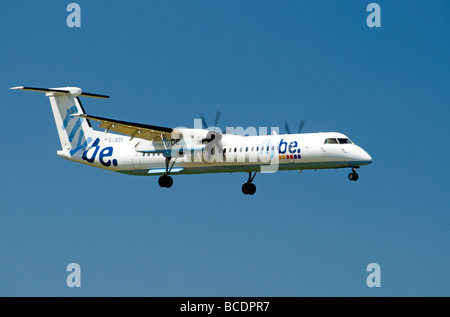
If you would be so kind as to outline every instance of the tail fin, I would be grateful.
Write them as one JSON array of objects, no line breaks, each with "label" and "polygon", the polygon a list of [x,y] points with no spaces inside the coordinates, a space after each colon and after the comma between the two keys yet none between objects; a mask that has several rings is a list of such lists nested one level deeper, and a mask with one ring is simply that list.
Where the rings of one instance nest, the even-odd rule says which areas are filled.
[{"label": "tail fin", "polygon": [[70,155],[71,156],[88,145],[100,132],[93,130],[88,120],[73,116],[73,114],[85,114],[79,96],[102,98],[109,98],[109,96],[87,93],[83,92],[80,88],[74,87],[52,88],[38,88],[19,86],[10,89],[37,91],[45,92],[47,97],[49,97],[56,125],[62,148],[62,156]]}]

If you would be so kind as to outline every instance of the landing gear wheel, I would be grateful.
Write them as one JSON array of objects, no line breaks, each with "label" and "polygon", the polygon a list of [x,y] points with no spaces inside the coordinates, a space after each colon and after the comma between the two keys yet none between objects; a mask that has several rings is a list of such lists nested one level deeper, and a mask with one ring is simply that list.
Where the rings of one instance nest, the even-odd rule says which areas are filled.
[{"label": "landing gear wheel", "polygon": [[175,159],[170,167],[170,160],[173,158],[169,157],[165,157],[165,168],[166,172],[159,178],[158,183],[160,187],[170,188],[173,184],[173,180],[172,177],[168,176],[171,171],[174,164],[175,164],[176,158]]},{"label": "landing gear wheel", "polygon": [[249,193],[249,183],[244,183],[242,186],[242,192],[246,195],[250,194]]},{"label": "landing gear wheel", "polygon": [[168,176],[166,176],[167,180],[166,178],[166,188],[168,188],[172,187],[173,183],[173,181],[172,177]]},{"label": "landing gear wheel", "polygon": [[253,195],[256,191],[256,185],[252,183],[256,175],[256,172],[253,173],[253,176],[251,171],[250,173],[249,171],[249,176],[247,182],[242,185],[242,192],[246,195]]},{"label": "landing gear wheel", "polygon": [[251,195],[255,194],[256,190],[256,185],[252,183],[250,183],[249,186],[250,190],[249,195]]},{"label": "landing gear wheel", "polygon": [[252,183],[244,183],[242,187],[242,192],[246,195],[253,195],[256,191],[256,185]]},{"label": "landing gear wheel", "polygon": [[164,175],[160,177],[158,181],[159,186],[167,188],[169,188],[173,185],[173,181],[172,177]]},{"label": "landing gear wheel", "polygon": [[350,173],[349,172],[348,179],[351,181],[357,181],[359,177],[359,175],[355,172],[354,171]]}]

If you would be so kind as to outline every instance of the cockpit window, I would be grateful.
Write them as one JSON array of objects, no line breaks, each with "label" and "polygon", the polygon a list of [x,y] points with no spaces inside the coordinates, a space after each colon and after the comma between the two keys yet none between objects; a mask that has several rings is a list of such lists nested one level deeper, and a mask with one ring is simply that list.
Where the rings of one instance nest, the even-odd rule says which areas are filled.
[{"label": "cockpit window", "polygon": [[338,144],[338,141],[334,138],[327,138],[324,143],[325,144]]},{"label": "cockpit window", "polygon": [[338,138],[339,144],[352,144],[352,140],[351,142],[348,138]]}]

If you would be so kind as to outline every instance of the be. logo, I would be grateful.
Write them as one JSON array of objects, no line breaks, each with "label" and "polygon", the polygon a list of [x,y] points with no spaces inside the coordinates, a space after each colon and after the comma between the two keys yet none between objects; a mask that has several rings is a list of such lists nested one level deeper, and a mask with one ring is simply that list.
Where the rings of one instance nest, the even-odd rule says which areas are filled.
[{"label": "be. logo", "polygon": [[282,139],[281,140],[279,146],[279,154],[283,154],[287,153],[292,154],[297,154],[298,152],[298,158],[302,158],[301,157],[299,154],[301,150],[298,148],[298,143],[297,141],[293,141],[289,143],[289,144]]},{"label": "be. logo", "polygon": [[[113,147],[109,146],[102,149],[99,154],[99,161],[102,165],[107,167],[111,165],[112,164],[117,167],[118,163],[116,159],[110,160],[104,160],[107,158],[112,156],[113,152]],[[86,162],[92,163],[94,162],[98,152],[100,148],[99,144],[100,140],[98,137],[93,143],[89,149],[84,151],[82,157],[82,159],[88,161]],[[95,148],[94,152],[92,153],[91,157],[88,157],[88,152],[93,148]]]}]

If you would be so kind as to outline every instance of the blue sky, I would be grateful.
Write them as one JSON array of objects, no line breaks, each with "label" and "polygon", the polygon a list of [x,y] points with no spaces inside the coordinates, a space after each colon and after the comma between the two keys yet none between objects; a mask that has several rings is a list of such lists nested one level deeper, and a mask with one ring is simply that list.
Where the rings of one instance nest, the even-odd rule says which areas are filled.
[{"label": "blue sky", "polygon": [[[450,29],[448,1],[380,1],[382,28],[369,28],[366,23],[368,1],[221,1],[77,1],[81,8],[81,28],[69,28],[66,24],[68,1],[4,1],[0,3],[0,66],[2,149],[0,248],[0,296],[449,296],[450,226],[448,188],[450,151],[446,143],[450,113]],[[131,177],[66,161],[55,155],[60,146],[48,100],[40,93],[11,91],[7,88],[20,85],[43,87],[77,86],[89,92],[111,95],[110,100],[85,99],[83,104],[88,114],[162,126],[192,126],[202,112],[212,124],[217,109],[222,110],[221,126],[282,126],[287,120],[294,131],[301,119],[307,121],[303,132],[342,131],[371,154],[375,163],[360,169],[358,182],[347,181],[348,170],[285,172],[256,175],[257,193],[253,196],[242,195],[241,186],[248,176],[240,173],[174,177],[174,186],[169,190],[159,188],[156,177]],[[73,261],[81,266],[81,288],[66,287],[66,266]],[[373,261],[381,266],[381,288],[368,288],[366,266]]]}]

